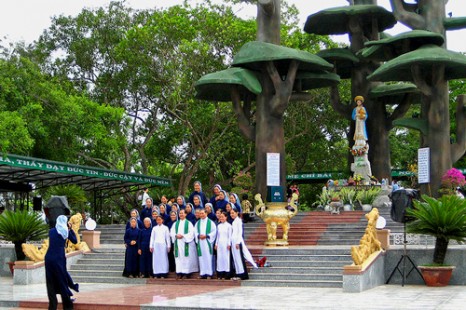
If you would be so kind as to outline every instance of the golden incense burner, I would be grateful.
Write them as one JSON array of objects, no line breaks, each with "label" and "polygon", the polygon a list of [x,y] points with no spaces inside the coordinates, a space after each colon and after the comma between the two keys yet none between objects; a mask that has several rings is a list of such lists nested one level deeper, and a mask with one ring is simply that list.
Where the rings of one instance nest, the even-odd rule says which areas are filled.
[{"label": "golden incense burner", "polygon": [[[276,202],[264,204],[260,194],[256,194],[255,199],[257,202],[255,209],[255,214],[261,218],[266,223],[267,237],[266,246],[275,246],[279,245],[284,246],[288,246],[288,234],[290,227],[289,220],[298,213],[298,208],[295,203],[298,198],[298,194],[293,194],[290,203],[284,202]],[[277,230],[278,226],[281,226],[283,231],[283,235],[282,239],[277,239]]]}]

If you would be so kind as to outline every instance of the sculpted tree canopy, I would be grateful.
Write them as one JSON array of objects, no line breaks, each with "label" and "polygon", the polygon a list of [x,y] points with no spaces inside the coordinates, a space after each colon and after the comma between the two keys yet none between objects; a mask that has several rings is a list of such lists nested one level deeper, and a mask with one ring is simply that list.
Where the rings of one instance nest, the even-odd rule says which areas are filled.
[{"label": "sculpted tree canopy", "polygon": [[[378,178],[390,178],[391,172],[388,132],[392,127],[392,120],[402,116],[409,109],[411,98],[408,94],[400,95],[402,99],[394,109],[389,108],[381,102],[382,98],[370,96],[370,90],[379,83],[371,83],[366,80],[367,75],[374,71],[377,67],[377,63],[363,56],[362,52],[366,49],[365,44],[370,41],[375,41],[379,39],[379,32],[392,27],[396,21],[392,13],[383,8],[373,4],[368,4],[366,0],[362,4],[326,9],[311,15],[307,19],[304,29],[307,33],[326,34],[342,34],[347,33],[350,39],[350,44],[349,48],[330,49],[321,51],[319,55],[334,65],[336,73],[343,79],[351,79],[351,98],[362,95],[365,99],[364,105],[369,116],[366,122],[370,147],[369,158],[372,165],[372,173]],[[348,137],[348,145],[353,146],[354,124],[351,117],[354,106],[353,99],[348,102],[341,100],[340,91],[337,87],[331,87],[331,104],[336,111],[350,122],[350,131]]]},{"label": "sculpted tree canopy", "polygon": [[[326,78],[326,70],[331,70],[333,66],[321,58],[308,52],[293,49],[278,45],[280,41],[280,1],[276,0],[258,1],[258,13],[257,22],[258,26],[257,41],[246,43],[235,56],[232,65],[253,71],[256,74],[246,76],[257,81],[261,86],[261,92],[252,96],[246,86],[246,81],[237,81],[238,87],[227,87],[231,92],[230,98],[239,122],[241,131],[245,137],[255,142],[256,174],[256,189],[264,198],[267,192],[267,153],[277,153],[280,157],[280,165],[279,172],[280,186],[285,187],[286,181],[284,120],[284,114],[293,93],[312,88],[312,78],[319,79],[319,85],[335,85],[339,80],[337,76],[329,74]],[[220,96],[218,92],[214,93],[205,92],[208,76],[200,79],[196,84],[198,88],[198,95],[204,99],[215,100],[225,100],[225,96]],[[254,115],[251,114],[253,100],[255,102]],[[220,84],[221,81],[209,80],[213,84]],[[319,75],[306,75],[306,73],[314,73]],[[224,94],[223,90],[220,94]]]},{"label": "sculpted tree canopy", "polygon": [[[462,55],[456,55],[440,52],[445,46],[444,38],[446,29],[460,29],[466,26],[466,18],[451,19],[445,16],[445,1],[428,0],[411,2],[400,0],[390,0],[394,14],[376,6],[377,1],[350,0],[350,6],[328,9],[309,16],[304,29],[310,33],[329,34],[348,33],[350,40],[350,49],[359,59],[359,63],[348,66],[348,59],[335,58],[331,61],[342,74],[340,77],[351,77],[352,96],[361,95],[370,99],[364,103],[370,116],[367,121],[371,150],[369,154],[374,174],[378,178],[390,177],[390,149],[388,143],[388,132],[395,124],[417,129],[421,131],[421,146],[431,146],[431,165],[432,193],[436,196],[442,173],[449,169],[453,163],[463,156],[466,149],[463,127],[457,128],[456,142],[450,146],[450,119],[448,107],[448,88],[447,79],[464,78]],[[409,89],[401,88],[396,98],[374,95],[373,89],[379,87],[379,81],[412,81],[420,91],[414,93]],[[394,24],[395,20],[393,16],[400,22],[415,30],[392,37],[381,38],[380,32]],[[337,87],[332,87],[332,106],[342,115],[349,118],[351,107],[347,104],[341,103]],[[409,109],[411,102],[421,102],[421,117],[413,120],[401,119]],[[463,97],[459,96],[456,112],[456,122],[464,123]],[[399,100],[394,109],[388,107],[396,104],[391,100]],[[380,61],[387,61],[381,68]],[[337,64],[345,62],[344,66]]]}]

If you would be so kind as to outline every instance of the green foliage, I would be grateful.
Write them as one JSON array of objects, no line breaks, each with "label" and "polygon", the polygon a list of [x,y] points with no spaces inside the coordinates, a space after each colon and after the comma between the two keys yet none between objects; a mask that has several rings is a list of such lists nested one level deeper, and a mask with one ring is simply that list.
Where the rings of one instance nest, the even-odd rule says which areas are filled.
[{"label": "green foliage", "polygon": [[0,235],[6,240],[13,242],[37,241],[46,237],[48,233],[48,227],[38,214],[30,212],[26,210],[19,210],[15,211],[7,210],[0,215]]},{"label": "green foliage", "polygon": [[317,195],[317,198],[313,205],[319,207],[324,207],[328,205],[331,201],[331,191],[327,190],[323,190],[320,194]]},{"label": "green foliage", "polygon": [[358,190],[357,194],[356,195],[356,200],[361,204],[368,204],[372,205],[375,200],[380,193],[381,189],[382,188],[377,187],[373,187],[369,189],[364,189]]},{"label": "green foliage", "polygon": [[2,153],[11,152],[9,153],[23,154],[29,152],[32,148],[34,144],[34,140],[29,133],[27,129],[27,125],[24,120],[19,113],[15,111],[11,112],[2,111],[0,114],[0,150]]},{"label": "green foliage", "polygon": [[69,88],[70,83],[56,78],[42,72],[39,66],[26,57],[13,54],[4,59],[0,59],[0,106],[3,110],[0,114],[0,142],[2,151],[12,153],[63,161],[75,162],[79,154],[91,155],[97,153],[104,148],[109,152],[109,148],[115,149],[115,145],[111,145],[112,138],[118,130],[123,111],[109,107],[101,106]]},{"label": "green foliage", "polygon": [[299,101],[290,103],[285,114],[285,125],[284,123],[287,159],[290,163],[287,167],[289,168],[287,173],[314,171],[345,170],[346,168],[347,149],[348,149],[346,138],[347,121],[339,116],[328,103],[329,99],[327,92],[317,91],[314,90],[310,92],[309,101]]},{"label": "green foliage", "polygon": [[[230,5],[194,5],[184,4],[162,9],[135,11],[122,2],[111,2],[107,7],[83,10],[78,16],[57,16],[52,19],[52,24],[31,48],[19,47],[7,55],[0,69],[0,106],[8,115],[0,120],[15,119],[16,136],[2,133],[6,137],[18,137],[4,142],[0,133],[0,143],[16,153],[50,159],[171,177],[179,188],[163,189],[170,196],[186,191],[194,179],[200,180],[207,192],[210,184],[219,182],[227,187],[235,185],[234,176],[241,171],[254,171],[254,144],[244,139],[239,132],[235,114],[230,103],[206,103],[194,99],[194,82],[206,73],[225,69],[243,44],[256,39],[256,22],[254,18],[246,20],[238,18]],[[345,170],[347,154],[346,134],[348,122],[337,115],[329,105],[329,96],[325,90],[310,91],[309,100],[292,102],[285,115],[286,155],[288,172],[324,170]],[[282,41],[284,46],[315,52],[322,48],[337,46],[329,37],[305,34],[296,23],[297,11],[292,6],[289,11],[283,2],[282,15]],[[318,189],[313,185],[301,192],[300,206],[310,205]],[[108,199],[106,203],[124,209],[135,199],[129,194],[124,202],[117,199]],[[344,80],[341,84],[341,98],[346,100],[350,89]],[[251,115],[254,122],[255,107],[251,108]],[[162,192],[155,190],[155,198]]]},{"label": "green foliage", "polygon": [[230,190],[233,192],[239,195],[240,200],[243,194],[247,194],[251,197],[254,192],[254,180],[249,172],[245,173],[241,171],[234,177],[233,182],[234,187]]},{"label": "green foliage", "polygon": [[415,218],[414,222],[409,222],[407,226],[409,232],[414,233],[430,235],[436,237],[441,237],[464,242],[466,239],[466,200],[453,195],[445,195],[437,199],[424,195],[422,197],[422,201],[414,201],[415,208],[411,209],[407,209],[407,215]]},{"label": "green foliage", "polygon": [[43,198],[47,201],[53,196],[66,196],[69,206],[73,213],[84,212],[88,211],[88,204],[87,206],[88,200],[85,191],[80,187],[76,185],[59,185],[48,188],[46,192],[44,193]]},{"label": "green foliage", "polygon": [[31,213],[26,210],[19,210],[15,211],[5,210],[0,216],[0,235],[6,240],[15,244],[17,260],[23,260],[25,257],[21,249],[21,244],[30,241],[37,241],[47,237],[48,233],[48,227],[45,222],[41,219],[40,215],[35,213]]},{"label": "green foliage", "polygon": [[348,187],[343,187],[342,189],[341,187],[340,193],[341,199],[342,197],[343,204],[348,204],[353,205],[353,203],[356,197],[357,192],[353,189]]},{"label": "green foliage", "polygon": [[[413,233],[429,235],[433,236],[437,238],[436,247],[434,251],[434,263],[443,264],[445,259],[446,249],[449,240],[456,240],[460,242],[466,241],[466,200],[453,195],[445,195],[436,199],[423,194],[422,201],[414,201],[414,209],[407,209],[407,216],[413,217],[414,221],[407,223],[407,231]],[[440,249],[438,245],[439,240],[443,240],[446,244],[444,250]]]}]

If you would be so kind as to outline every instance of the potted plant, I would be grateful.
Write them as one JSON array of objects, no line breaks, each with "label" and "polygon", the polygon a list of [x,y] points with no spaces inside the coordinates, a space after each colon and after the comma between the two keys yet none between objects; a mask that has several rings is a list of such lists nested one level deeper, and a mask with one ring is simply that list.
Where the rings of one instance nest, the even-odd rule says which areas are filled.
[{"label": "potted plant", "polygon": [[316,201],[312,204],[318,207],[318,208],[320,207],[324,209],[325,211],[329,211],[329,204],[331,200],[330,194],[328,190],[323,190],[321,194],[317,195],[317,201]]},{"label": "potted plant", "polygon": [[356,199],[360,204],[363,210],[363,211],[367,212],[371,211],[373,203],[379,194],[381,190],[379,187],[374,187],[369,189],[365,190],[364,189],[357,192],[356,197]]},{"label": "potted plant", "polygon": [[454,195],[444,195],[438,199],[423,195],[421,201],[414,201],[415,209],[407,209],[407,215],[413,217],[413,221],[407,223],[407,231],[409,232],[434,236],[436,238],[433,259],[433,264],[429,266],[419,266],[425,281],[428,286],[443,286],[447,285],[451,276],[454,266],[445,266],[445,258],[450,240],[456,240],[462,242],[466,241],[466,200]]},{"label": "potted plant", "polygon": [[46,223],[41,218],[39,214],[31,213],[26,210],[11,211],[7,210],[0,215],[0,234],[5,240],[13,243],[15,247],[16,260],[24,260],[26,257],[22,250],[22,244],[28,241],[37,241],[47,237],[49,229]]},{"label": "potted plant", "polygon": [[343,204],[344,211],[352,211],[353,209],[353,203],[355,199],[356,195],[356,191],[354,189],[346,187],[343,187],[340,192],[340,194]]},{"label": "potted plant", "polygon": [[340,213],[340,209],[342,206],[341,197],[340,192],[334,191],[336,190],[333,190],[329,191],[329,194],[331,202],[329,204],[330,209],[328,210],[333,214],[338,214]]}]

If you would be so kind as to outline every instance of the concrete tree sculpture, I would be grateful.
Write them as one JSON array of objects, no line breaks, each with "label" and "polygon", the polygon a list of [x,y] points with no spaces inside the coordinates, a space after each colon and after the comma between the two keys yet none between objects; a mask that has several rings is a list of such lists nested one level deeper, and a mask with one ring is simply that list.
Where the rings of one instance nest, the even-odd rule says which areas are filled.
[{"label": "concrete tree sculpture", "polygon": [[280,153],[280,186],[285,187],[286,183],[284,134],[283,123],[283,116],[292,96],[309,89],[334,85],[339,82],[339,77],[335,74],[327,72],[333,69],[332,65],[323,59],[307,52],[280,46],[280,0],[258,0],[257,5],[258,10],[257,19],[257,41],[249,42],[243,46],[233,60],[233,67],[222,71],[206,75],[196,82],[197,97],[204,100],[232,101],[241,131],[245,137],[255,142],[256,174],[256,189],[264,198],[267,192],[267,161],[267,153]]},{"label": "concrete tree sculpture", "polygon": [[[430,147],[430,164],[431,190],[423,189],[424,192],[429,192],[434,195],[438,195],[442,174],[464,155],[466,150],[466,129],[465,125],[466,117],[465,97],[460,95],[457,99],[456,118],[457,127],[455,143],[451,143],[448,80],[466,78],[466,56],[445,49],[445,44],[436,41],[426,40],[417,48],[401,53],[384,64],[368,77],[372,81],[411,81],[417,86],[421,93],[421,120],[415,122],[404,119],[401,123],[420,130],[422,134],[421,147]],[[390,0],[394,14],[398,20],[418,33],[422,30],[428,31],[435,35],[445,37],[446,30],[461,29],[466,27],[466,17],[454,18],[446,17],[445,10],[446,0],[421,0],[411,3],[401,0]]]},{"label": "concrete tree sculpture", "polygon": [[[382,84],[375,82],[369,82],[366,77],[375,71],[381,65],[379,61],[367,58],[361,53],[367,49],[365,43],[379,40],[381,32],[392,27],[396,22],[393,14],[382,7],[377,6],[377,1],[366,1],[356,0],[349,6],[333,8],[320,11],[308,17],[304,29],[308,33],[325,35],[348,34],[350,41],[350,46],[346,49],[334,49],[321,51],[317,54],[334,65],[336,73],[343,79],[351,79],[351,90],[352,98],[359,95],[365,98],[364,105],[369,116],[366,122],[370,148],[369,157],[372,168],[372,173],[378,178],[389,178],[391,171],[389,143],[389,132],[393,125],[393,121],[403,116],[408,110],[413,99],[412,90],[398,92],[398,102],[388,103],[396,108],[390,113],[386,105],[387,99],[380,93],[375,97],[370,95],[373,88]],[[338,88],[335,86],[331,88],[331,103],[334,109],[344,117],[351,121],[352,111],[355,106],[351,99],[351,104],[344,103],[340,99]],[[348,138],[349,143],[352,147],[352,139],[354,132],[354,122],[351,122]]]}]

